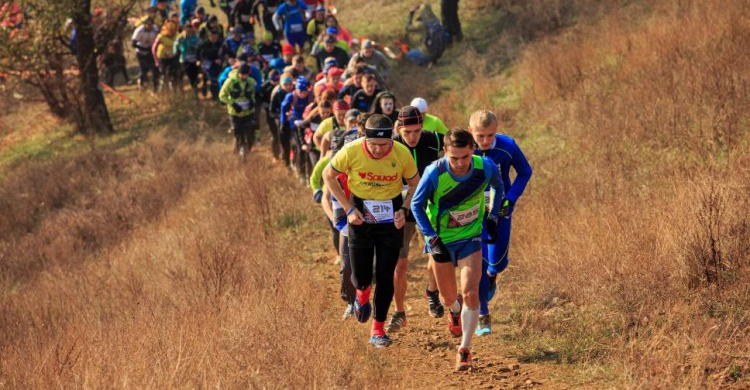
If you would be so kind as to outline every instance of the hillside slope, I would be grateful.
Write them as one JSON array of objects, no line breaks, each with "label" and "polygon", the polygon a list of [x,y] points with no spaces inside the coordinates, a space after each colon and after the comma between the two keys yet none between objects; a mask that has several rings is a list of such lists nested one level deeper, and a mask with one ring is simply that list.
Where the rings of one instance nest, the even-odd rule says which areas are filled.
[{"label": "hillside slope", "polygon": [[[745,1],[461,1],[467,40],[449,49],[438,66],[425,69],[399,63],[391,82],[402,105],[418,95],[430,100],[430,110],[452,126],[465,126],[470,112],[484,107],[496,111],[503,121],[502,131],[516,138],[536,172],[516,209],[510,267],[501,277],[497,296],[491,303],[495,335],[476,340],[476,371],[452,375],[455,344],[441,321],[427,317],[422,297],[425,257],[413,250],[407,301],[410,325],[391,348],[375,351],[365,342],[369,327],[339,320],[343,306],[336,294],[338,276],[322,214],[292,175],[272,163],[265,144],[240,168],[231,154],[224,111],[207,101],[176,100],[166,105],[129,87],[123,91],[137,102],[132,107],[111,100],[118,133],[87,142],[53,120],[29,121],[39,107],[27,103],[3,118],[0,152],[0,388],[98,387],[383,388],[512,388],[711,388],[748,386],[750,319],[750,231],[746,214],[750,204],[750,71],[750,7]],[[357,35],[368,35],[386,43],[401,37],[408,2],[338,0],[341,21]]]}]

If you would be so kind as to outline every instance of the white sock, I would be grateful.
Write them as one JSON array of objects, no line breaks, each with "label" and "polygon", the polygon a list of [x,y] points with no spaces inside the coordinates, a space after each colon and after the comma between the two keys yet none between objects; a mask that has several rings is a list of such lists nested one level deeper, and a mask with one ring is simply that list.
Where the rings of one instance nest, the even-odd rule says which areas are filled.
[{"label": "white sock", "polygon": [[461,313],[462,329],[462,340],[460,348],[465,348],[470,349],[470,345],[471,339],[474,334],[476,328],[478,324],[479,314],[478,308],[471,309],[465,304]]},{"label": "white sock", "polygon": [[[449,306],[449,310],[453,313],[456,314],[460,312],[461,310],[461,305],[457,298],[453,304]],[[449,305],[444,305],[447,306]]]}]

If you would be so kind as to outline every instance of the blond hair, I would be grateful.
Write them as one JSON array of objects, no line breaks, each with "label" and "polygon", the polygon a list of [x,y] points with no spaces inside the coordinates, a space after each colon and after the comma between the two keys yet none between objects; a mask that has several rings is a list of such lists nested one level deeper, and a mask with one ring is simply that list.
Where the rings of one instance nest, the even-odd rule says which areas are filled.
[{"label": "blond hair", "polygon": [[494,124],[498,123],[496,115],[492,112],[488,110],[478,110],[473,113],[470,117],[469,121],[469,125],[472,129],[479,128],[486,128]]}]

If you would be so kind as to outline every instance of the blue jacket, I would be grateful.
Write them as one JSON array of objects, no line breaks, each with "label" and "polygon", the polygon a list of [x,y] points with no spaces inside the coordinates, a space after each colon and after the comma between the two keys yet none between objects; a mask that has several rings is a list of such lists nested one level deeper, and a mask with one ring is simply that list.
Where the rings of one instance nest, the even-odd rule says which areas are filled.
[{"label": "blue jacket", "polygon": [[[506,198],[515,204],[523,192],[532,174],[532,169],[523,153],[514,140],[514,139],[506,135],[496,134],[495,140],[489,150],[484,150],[476,149],[475,154],[483,156],[492,160],[500,169],[506,195]],[[511,167],[513,167],[517,175],[515,181],[511,181],[509,173]]]},{"label": "blue jacket", "polygon": [[309,9],[303,0],[298,0],[297,5],[291,6],[285,2],[278,7],[275,13],[278,17],[284,17],[284,23],[283,27],[285,35],[294,34],[306,34],[305,13],[310,11]]},{"label": "blue jacket", "polygon": [[295,120],[300,120],[303,118],[303,114],[306,107],[311,101],[312,93],[308,93],[308,96],[304,98],[298,96],[295,98],[297,92],[295,89],[294,91],[287,93],[281,105],[281,124],[287,121],[292,128]]}]

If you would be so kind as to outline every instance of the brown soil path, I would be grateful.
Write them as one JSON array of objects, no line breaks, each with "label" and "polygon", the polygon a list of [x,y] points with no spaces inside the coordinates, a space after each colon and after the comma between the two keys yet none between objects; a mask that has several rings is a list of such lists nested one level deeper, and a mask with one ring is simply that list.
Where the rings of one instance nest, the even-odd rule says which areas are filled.
[{"label": "brown soil path", "polygon": [[[490,302],[491,311],[497,315],[493,320],[493,335],[474,338],[472,342],[474,369],[469,372],[454,372],[456,352],[460,339],[452,337],[448,332],[445,318],[437,319],[430,317],[422,293],[427,282],[426,267],[427,257],[418,250],[412,249],[408,278],[409,283],[406,302],[408,325],[402,332],[390,334],[394,343],[388,348],[374,351],[386,355],[402,373],[404,388],[516,389],[538,388],[543,389],[606,388],[606,385],[587,383],[582,367],[537,361],[532,362],[524,361],[520,353],[507,336],[518,331],[517,326],[506,320],[507,307],[498,302]],[[332,298],[332,320],[339,321],[344,308],[343,302],[338,298],[339,266],[332,263],[335,253],[331,250],[319,250],[315,257],[314,273],[325,283],[326,291]],[[359,324],[353,319],[349,319],[350,324],[361,328],[362,342],[367,343],[371,323]],[[502,296],[503,292],[508,286],[499,286],[498,296]],[[421,248],[422,243],[413,242],[412,248]],[[326,248],[331,244],[325,241]]]}]

